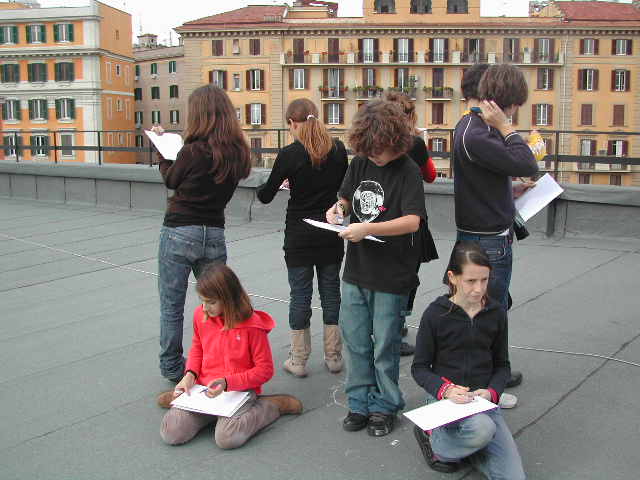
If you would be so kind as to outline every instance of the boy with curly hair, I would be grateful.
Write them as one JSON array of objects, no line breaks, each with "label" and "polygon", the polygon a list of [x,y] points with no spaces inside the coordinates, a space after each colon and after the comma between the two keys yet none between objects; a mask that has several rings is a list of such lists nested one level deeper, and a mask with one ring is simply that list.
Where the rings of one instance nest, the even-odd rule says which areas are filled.
[{"label": "boy with curly hair", "polygon": [[[338,194],[338,201],[326,213],[328,223],[339,224],[344,216],[350,215],[350,225],[339,235],[348,241],[343,278],[339,321],[348,357],[348,370],[345,389],[348,399],[349,412],[342,427],[349,432],[366,428],[370,436],[384,436],[393,430],[397,412],[405,406],[398,384],[402,319],[401,313],[406,307],[409,293],[419,283],[416,272],[420,253],[415,233],[426,216],[423,187],[418,165],[405,154],[413,145],[413,134],[399,105],[383,100],[367,102],[356,114],[347,140],[355,154]],[[368,235],[374,235],[384,243],[363,239]]]}]

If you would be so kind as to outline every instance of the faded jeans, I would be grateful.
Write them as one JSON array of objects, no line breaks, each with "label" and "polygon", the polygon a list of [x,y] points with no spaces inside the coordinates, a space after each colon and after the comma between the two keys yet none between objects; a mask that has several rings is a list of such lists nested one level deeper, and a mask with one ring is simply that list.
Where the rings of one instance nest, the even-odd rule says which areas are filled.
[{"label": "faded jeans", "polygon": [[401,313],[407,306],[408,294],[393,294],[371,290],[343,281],[342,286],[342,302],[340,308],[340,324],[345,348],[348,353],[347,374],[345,389],[350,411],[366,415],[376,412],[387,414],[393,414],[404,408],[404,401],[398,384],[399,374],[401,331],[403,320]]},{"label": "faded jeans", "polygon": [[[309,328],[312,314],[311,304],[313,289],[314,265],[297,267],[288,267],[288,279],[290,287],[289,323],[291,330],[300,330]],[[340,280],[339,276],[341,263],[326,265],[316,265],[317,280],[323,315],[323,324],[328,325],[337,325],[338,321],[340,305]]]},{"label": "faded jeans", "polygon": [[196,279],[207,265],[215,262],[226,263],[227,255],[223,228],[192,225],[194,226],[167,227],[163,226],[160,233],[158,277],[158,285],[160,300],[160,369],[163,376],[172,380],[181,379],[184,373],[185,362],[182,343],[183,334],[184,308],[189,277],[192,270]]}]

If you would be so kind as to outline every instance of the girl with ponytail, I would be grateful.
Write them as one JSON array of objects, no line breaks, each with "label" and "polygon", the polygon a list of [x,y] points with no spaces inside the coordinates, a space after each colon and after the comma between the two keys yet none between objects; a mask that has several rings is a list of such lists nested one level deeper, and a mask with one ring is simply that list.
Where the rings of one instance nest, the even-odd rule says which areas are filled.
[{"label": "girl with ponytail", "polygon": [[325,212],[335,203],[338,191],[348,166],[346,149],[341,141],[332,139],[324,124],[320,121],[317,107],[309,99],[296,99],[288,107],[285,118],[294,141],[279,152],[267,182],[258,189],[257,196],[262,203],[271,203],[284,180],[288,179],[290,191],[285,226],[284,252],[290,287],[289,321],[291,332],[291,347],[288,359],[284,363],[283,368],[294,376],[303,377],[307,375],[306,364],[311,351],[310,326],[314,268],[318,278],[318,287],[323,312],[324,332],[324,361],[330,372],[337,373],[342,369],[342,345],[338,322],[340,303],[340,285],[339,274],[344,251],[343,240],[334,233],[307,225],[302,219],[309,218],[325,222]]}]

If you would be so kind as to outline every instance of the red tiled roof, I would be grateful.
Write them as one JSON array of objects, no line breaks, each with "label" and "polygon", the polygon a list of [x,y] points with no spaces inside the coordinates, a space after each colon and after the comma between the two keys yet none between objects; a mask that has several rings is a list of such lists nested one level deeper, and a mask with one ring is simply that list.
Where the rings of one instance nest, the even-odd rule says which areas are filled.
[{"label": "red tiled roof", "polygon": [[[246,7],[215,15],[187,22],[181,27],[220,25],[239,24],[258,24],[267,22],[265,18],[283,17],[287,6],[249,6]],[[279,23],[272,20],[267,23]]]},{"label": "red tiled roof", "polygon": [[566,20],[573,21],[586,21],[590,20],[599,21],[621,21],[640,20],[640,11],[632,5],[628,3],[621,3],[594,1],[557,1],[553,4],[563,13]]}]

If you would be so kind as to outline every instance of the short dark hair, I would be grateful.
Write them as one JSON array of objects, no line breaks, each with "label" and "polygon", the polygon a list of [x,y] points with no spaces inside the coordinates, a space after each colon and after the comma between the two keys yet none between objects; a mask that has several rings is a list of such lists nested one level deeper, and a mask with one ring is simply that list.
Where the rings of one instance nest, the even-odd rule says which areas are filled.
[{"label": "short dark hair", "polygon": [[462,78],[461,85],[462,95],[466,100],[473,99],[479,99],[478,90],[478,86],[483,75],[489,67],[489,64],[483,63],[477,63],[465,70]]},{"label": "short dark hair", "polygon": [[387,151],[400,155],[406,153],[413,145],[413,135],[402,107],[396,103],[380,99],[369,101],[358,110],[348,134],[348,142],[353,151],[358,155],[367,157]]},{"label": "short dark hair", "polygon": [[528,95],[528,86],[525,78],[521,70],[516,66],[509,64],[491,65],[481,78],[478,90],[479,99],[493,101],[502,109],[512,106],[521,106],[527,101]]}]

